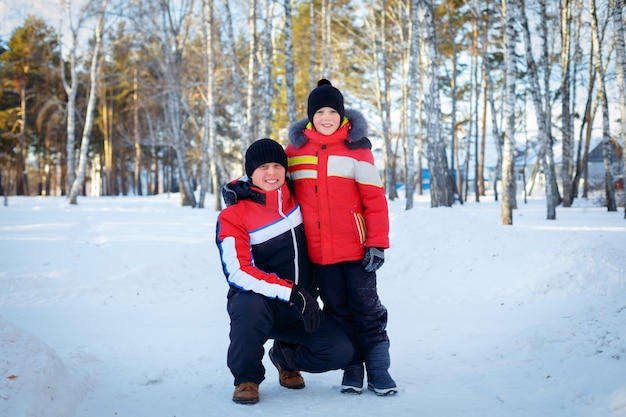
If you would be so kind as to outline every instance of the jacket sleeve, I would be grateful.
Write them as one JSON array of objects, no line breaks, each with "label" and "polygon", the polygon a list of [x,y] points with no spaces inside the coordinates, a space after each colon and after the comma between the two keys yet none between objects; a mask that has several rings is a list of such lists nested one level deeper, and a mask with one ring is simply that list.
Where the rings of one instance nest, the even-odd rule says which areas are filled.
[{"label": "jacket sleeve", "polygon": [[380,175],[377,168],[374,163],[373,155],[369,149],[362,149],[355,170],[355,178],[359,191],[361,202],[364,212],[364,218],[366,226],[367,234],[365,243],[367,247],[375,247],[386,249],[390,247],[389,238],[389,223],[388,204]]},{"label": "jacket sleeve", "polygon": [[288,303],[293,285],[291,281],[282,279],[273,273],[268,273],[255,266],[250,245],[249,235],[242,220],[241,203],[223,210],[218,217],[216,228],[216,241],[220,254],[223,271],[229,284],[244,291],[252,291],[270,298],[278,299]]}]

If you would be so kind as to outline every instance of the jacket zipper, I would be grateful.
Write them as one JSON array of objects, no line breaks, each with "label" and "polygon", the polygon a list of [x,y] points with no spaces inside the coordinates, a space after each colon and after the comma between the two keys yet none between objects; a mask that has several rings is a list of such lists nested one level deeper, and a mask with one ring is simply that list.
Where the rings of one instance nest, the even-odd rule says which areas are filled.
[{"label": "jacket zipper", "polygon": [[283,211],[283,200],[282,189],[278,188],[278,211],[280,216],[289,222],[291,235],[292,235],[292,241],[294,249],[294,283],[299,285],[299,250],[298,246],[295,232],[295,228],[291,220]]}]

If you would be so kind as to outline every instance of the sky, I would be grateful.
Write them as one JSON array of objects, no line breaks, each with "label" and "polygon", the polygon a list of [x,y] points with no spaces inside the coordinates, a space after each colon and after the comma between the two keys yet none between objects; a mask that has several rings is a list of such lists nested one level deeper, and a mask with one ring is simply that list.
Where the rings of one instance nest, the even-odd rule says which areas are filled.
[{"label": "sky", "polygon": [[59,0],[0,0],[0,38],[6,42],[11,36],[13,30],[17,27],[23,24],[29,14],[33,14],[39,17],[45,17],[48,24],[55,28],[59,27],[58,26],[61,7]]},{"label": "sky", "polygon": [[609,213],[594,200],[576,200],[573,208],[557,208],[557,220],[546,221],[546,201],[537,195],[524,204],[520,197],[512,226],[500,225],[500,204],[489,198],[447,208],[430,208],[428,197],[418,197],[413,210],[405,211],[403,199],[390,202],[391,248],[385,252],[386,262],[378,273],[378,292],[389,313],[388,333],[391,340],[391,371],[400,391],[394,397],[378,397],[367,391],[358,397],[340,394],[341,371],[305,375],[306,389],[289,391],[278,384],[277,372],[265,355],[266,380],[260,386],[260,403],[246,406],[232,403],[233,379],[226,365],[229,323],[225,305],[227,288],[214,238],[217,211],[181,207],[179,194],[144,197],[79,197],[78,205],[69,205],[63,197],[8,197],[8,205],[0,207],[0,417],[85,417],[328,416],[515,417],[626,417],[626,222],[623,211]]}]

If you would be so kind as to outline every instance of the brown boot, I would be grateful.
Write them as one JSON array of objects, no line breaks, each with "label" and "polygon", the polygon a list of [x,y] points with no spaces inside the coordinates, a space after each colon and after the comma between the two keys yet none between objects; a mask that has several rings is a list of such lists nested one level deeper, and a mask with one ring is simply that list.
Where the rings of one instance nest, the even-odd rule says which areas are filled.
[{"label": "brown boot", "polygon": [[271,361],[275,366],[279,373],[279,382],[281,386],[291,389],[301,389],[305,387],[305,383],[303,377],[299,371],[291,371],[283,370],[274,357],[274,352],[272,347],[269,351],[269,356]]},{"label": "brown boot", "polygon": [[259,401],[258,384],[251,382],[244,382],[237,386],[234,391],[232,399],[235,403],[242,404],[254,404]]}]

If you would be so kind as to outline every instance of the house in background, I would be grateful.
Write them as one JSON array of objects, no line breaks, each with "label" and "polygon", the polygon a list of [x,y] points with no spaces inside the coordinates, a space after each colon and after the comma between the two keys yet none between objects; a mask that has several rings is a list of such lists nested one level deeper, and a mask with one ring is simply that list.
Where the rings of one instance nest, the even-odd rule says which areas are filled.
[{"label": "house in background", "polygon": [[[605,173],[603,144],[601,141],[589,152],[588,159],[588,180],[590,188],[604,188]],[[615,188],[618,190],[624,188],[624,181],[622,167],[622,155],[623,149],[615,138],[611,138],[610,141],[611,146],[610,161],[612,169],[612,173],[615,180]]]},{"label": "house in background", "polygon": [[[534,142],[526,149],[519,150],[515,158],[515,168],[516,178],[518,182],[518,189],[523,190],[525,185],[526,192],[530,194],[545,189],[545,178],[543,174],[543,168],[541,164],[537,165],[539,151],[537,142]],[[605,173],[603,153],[603,146],[601,140],[593,140],[589,154],[587,166],[588,172],[587,179],[590,190],[604,190]],[[616,190],[623,189],[624,183],[622,171],[622,148],[616,139],[611,139],[612,150],[610,159]],[[561,176],[562,164],[562,156],[560,144],[556,144],[554,151],[555,168],[559,189],[562,190]],[[585,178],[583,173],[581,176],[580,187],[583,187]],[[573,164],[577,163],[574,159]]]}]

